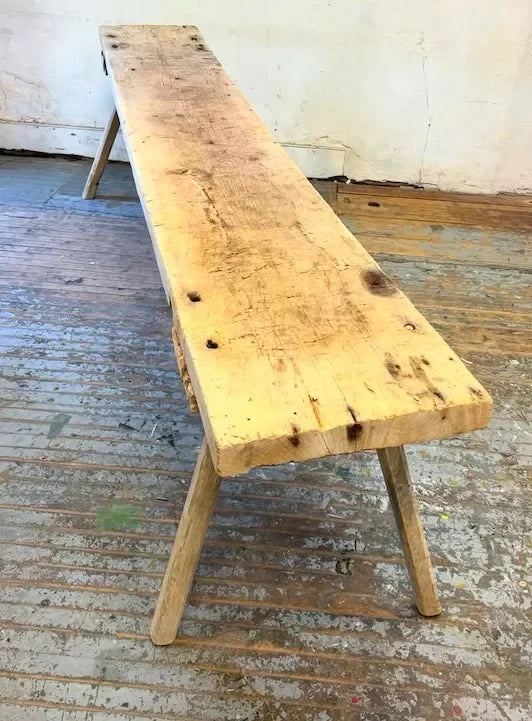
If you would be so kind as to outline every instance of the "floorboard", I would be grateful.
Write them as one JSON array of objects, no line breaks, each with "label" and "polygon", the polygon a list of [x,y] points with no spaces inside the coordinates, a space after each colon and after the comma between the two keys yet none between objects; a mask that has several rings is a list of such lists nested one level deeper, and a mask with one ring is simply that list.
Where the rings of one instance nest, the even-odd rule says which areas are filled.
[{"label": "floorboard", "polygon": [[90,164],[59,159],[0,156],[0,720],[5,721],[303,721],[472,719],[486,721],[526,721],[530,710],[529,578],[530,546],[530,276],[532,204],[527,196],[470,196],[388,187],[318,182],[318,187],[347,225],[467,363],[494,398],[494,417],[486,431],[410,448],[408,455],[445,610],[439,619],[422,619],[415,612],[400,547],[375,453],[260,469],[224,481],[178,641],[165,649],[151,646],[148,626],[201,439],[200,421],[189,413],[177,373],[170,334],[171,320],[128,165],[110,163],[94,202],[79,198]]}]

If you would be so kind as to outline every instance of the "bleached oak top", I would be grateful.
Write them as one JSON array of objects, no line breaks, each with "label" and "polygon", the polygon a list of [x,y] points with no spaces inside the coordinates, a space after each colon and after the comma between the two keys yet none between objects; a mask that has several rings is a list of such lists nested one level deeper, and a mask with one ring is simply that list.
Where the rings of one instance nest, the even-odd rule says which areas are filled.
[{"label": "bleached oak top", "polygon": [[175,323],[217,471],[224,477],[257,466],[410,443],[454,435],[487,425],[492,400],[441,337],[388,278],[316,192],[250,108],[205,43],[195,26],[105,26],[99,29],[121,125],[164,284],[172,304]]}]

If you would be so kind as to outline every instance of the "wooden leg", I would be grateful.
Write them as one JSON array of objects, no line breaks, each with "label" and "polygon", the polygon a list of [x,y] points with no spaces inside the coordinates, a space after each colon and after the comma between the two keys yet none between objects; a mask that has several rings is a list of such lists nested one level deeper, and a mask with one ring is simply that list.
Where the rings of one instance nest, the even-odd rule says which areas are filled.
[{"label": "wooden leg", "polygon": [[377,451],[397,525],[399,530],[410,576],[414,589],[417,607],[420,613],[425,616],[435,616],[441,614],[441,606],[439,600],[433,571],[414,492],[403,446],[381,449]]},{"label": "wooden leg", "polygon": [[205,535],[211,519],[221,478],[216,474],[206,440],[204,439],[200,451],[168,564],[162,584],[151,626],[151,638],[155,645],[168,645],[175,639],[193,579]]},{"label": "wooden leg", "polygon": [[119,119],[116,109],[114,109],[110,117],[101,140],[82,194],[83,199],[94,199],[96,191],[102,175],[119,128]]}]

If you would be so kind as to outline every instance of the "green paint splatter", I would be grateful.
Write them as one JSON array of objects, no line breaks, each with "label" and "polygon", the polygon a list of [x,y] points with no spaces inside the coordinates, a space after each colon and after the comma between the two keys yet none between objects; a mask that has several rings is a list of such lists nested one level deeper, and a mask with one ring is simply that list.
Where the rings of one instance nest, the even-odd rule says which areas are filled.
[{"label": "green paint splatter", "polygon": [[350,471],[349,467],[341,466],[339,466],[336,470],[338,476],[340,476],[343,480],[347,480],[349,479]]},{"label": "green paint splatter", "polygon": [[47,435],[48,439],[53,439],[59,436],[66,424],[71,420],[72,416],[68,414],[64,413],[60,413],[55,415],[50,424],[48,433]]},{"label": "green paint splatter", "polygon": [[99,528],[103,530],[117,530],[132,529],[139,525],[140,521],[135,517],[139,515],[139,508],[135,506],[118,501],[112,501],[102,510],[97,513],[96,518],[96,522]]}]

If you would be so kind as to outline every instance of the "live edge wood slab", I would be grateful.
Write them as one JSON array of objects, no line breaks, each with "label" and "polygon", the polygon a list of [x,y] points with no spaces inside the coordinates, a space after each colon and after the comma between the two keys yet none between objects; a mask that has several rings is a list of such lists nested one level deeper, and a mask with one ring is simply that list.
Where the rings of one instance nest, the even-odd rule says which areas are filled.
[{"label": "live edge wood slab", "polygon": [[162,279],[173,313],[173,333],[179,367],[192,408],[199,408],[206,435],[152,624],[152,637],[155,643],[170,643],[175,636],[214,504],[219,479],[255,467],[377,448],[397,520],[420,612],[430,616],[441,611],[402,445],[447,437],[487,426],[491,411],[491,398],[457,356],[338,219],[274,139],[233,84],[194,26],[103,26],[99,33],[116,103],[83,195],[93,198],[118,127],[117,112]]}]

